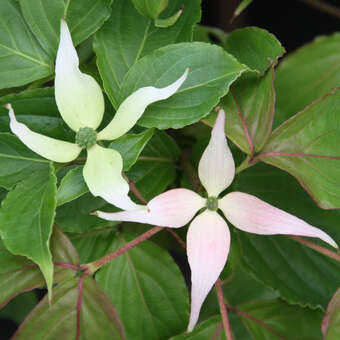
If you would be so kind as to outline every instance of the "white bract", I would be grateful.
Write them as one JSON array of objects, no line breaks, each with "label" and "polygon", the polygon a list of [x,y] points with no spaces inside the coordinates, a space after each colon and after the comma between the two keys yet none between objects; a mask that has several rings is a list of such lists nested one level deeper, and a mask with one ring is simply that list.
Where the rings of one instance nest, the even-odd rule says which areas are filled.
[{"label": "white bract", "polygon": [[57,105],[62,118],[71,129],[77,133],[75,144],[58,140],[33,132],[25,125],[16,120],[12,107],[8,104],[11,131],[27,146],[32,150],[43,157],[56,162],[69,162],[77,158],[83,148],[87,148],[87,159],[83,171],[83,175],[91,193],[95,196],[100,196],[110,203],[122,209],[128,210],[145,208],[136,204],[128,197],[129,186],[122,176],[123,161],[119,152],[99,146],[96,142],[100,140],[113,140],[123,135],[130,130],[141,116],[149,104],[161,100],[167,99],[177,91],[186,79],[188,72],[188,68],[178,80],[164,88],[157,88],[150,86],[138,89],[123,101],[111,122],[99,133],[95,131],[101,123],[104,112],[104,98],[100,87],[95,79],[79,70],[79,60],[66,22],[61,19],[60,40],[57,54],[55,72],[55,96]]},{"label": "white bract", "polygon": [[219,208],[224,215],[235,227],[251,233],[271,235],[276,234],[290,234],[320,238],[332,246],[337,247],[333,239],[321,230],[308,224],[302,220],[267,203],[252,195],[240,192],[232,192],[219,199],[218,195],[230,185],[234,177],[235,171],[234,161],[225,136],[225,111],[220,110],[213,129],[210,141],[201,158],[198,169],[199,177],[208,194],[207,199],[188,189],[174,189],[158,195],[147,204],[148,210],[128,211],[114,213],[96,212],[98,216],[108,220],[141,222],[160,226],[176,228],[183,226],[189,222],[201,208],[207,208],[194,218],[189,227],[187,235],[187,254],[191,272],[191,311],[188,331],[192,330],[197,322],[201,307],[206,297],[218,278],[226,262],[230,246],[230,234],[227,223],[217,212]]}]

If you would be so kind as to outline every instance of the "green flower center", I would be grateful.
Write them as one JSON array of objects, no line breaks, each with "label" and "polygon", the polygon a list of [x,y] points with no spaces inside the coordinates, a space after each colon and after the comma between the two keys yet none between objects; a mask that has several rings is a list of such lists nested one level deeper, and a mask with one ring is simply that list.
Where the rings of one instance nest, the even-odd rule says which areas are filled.
[{"label": "green flower center", "polygon": [[83,127],[85,128],[80,128],[76,134],[75,143],[79,145],[82,148],[88,148],[92,146],[96,143],[97,138],[97,134],[95,130],[91,128],[87,127]]},{"label": "green flower center", "polygon": [[206,202],[206,206],[208,210],[215,211],[218,209],[218,199],[215,197],[208,197]]}]

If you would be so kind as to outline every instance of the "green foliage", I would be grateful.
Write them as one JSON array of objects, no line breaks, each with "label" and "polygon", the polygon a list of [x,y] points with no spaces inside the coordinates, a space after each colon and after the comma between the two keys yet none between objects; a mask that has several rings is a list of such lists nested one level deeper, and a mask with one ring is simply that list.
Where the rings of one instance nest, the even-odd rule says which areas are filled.
[{"label": "green foliage", "polygon": [[[142,340],[165,339],[172,335],[184,331],[187,325],[189,305],[187,288],[178,268],[168,253],[147,241],[116,259],[106,266],[96,275],[96,279],[101,287],[109,294],[119,313],[126,332],[127,338],[133,340]],[[136,236],[122,231],[115,239],[111,247],[111,251],[123,246]]]},{"label": "green foliage", "polygon": [[55,212],[56,204],[56,179],[52,164],[48,168],[37,170],[16,186],[6,197],[1,206],[0,219],[0,227],[1,237],[7,249],[16,255],[23,255],[34,261],[38,265],[42,272],[46,281],[50,294],[51,293],[53,278],[53,267],[49,244]]},{"label": "green foliage", "polygon": [[[33,152],[11,133],[8,112],[4,105],[11,104],[18,120],[34,131],[57,139],[74,142],[76,134],[66,126],[57,108],[53,84],[55,59],[59,41],[60,18],[65,17],[79,56],[81,70],[95,78],[105,94],[105,113],[99,131],[107,125],[124,99],[143,86],[165,87],[178,79],[188,67],[188,78],[174,95],[149,105],[131,132],[113,141],[99,141],[100,146],[117,150],[123,158],[123,176],[131,186],[129,195],[135,203],[142,204],[167,190],[182,187],[200,191],[197,173],[198,162],[209,140],[219,107],[226,111],[225,130],[237,167],[234,183],[224,192],[239,191],[251,194],[310,223],[326,232],[340,245],[340,194],[340,104],[339,33],[320,37],[280,60],[286,51],[274,35],[261,28],[247,27],[229,32],[201,25],[201,0],[42,0],[0,0],[0,308],[0,317],[22,322],[12,339],[36,340],[47,339],[226,340],[215,289],[212,289],[203,305],[198,323],[192,332],[188,333],[190,274],[184,245],[187,228],[163,230],[147,241],[152,225],[100,220],[95,211],[118,212],[117,208],[90,193],[82,175],[87,151],[83,150],[77,159],[65,164],[52,163]],[[227,263],[220,277],[234,340],[339,340],[340,306],[339,299],[340,273],[339,254],[319,240],[309,239],[319,251],[314,250],[288,236],[270,236],[249,234],[236,229],[230,223],[231,245]],[[34,290],[47,287],[49,292],[38,304]],[[234,17],[240,14],[252,1],[242,0],[234,13]]]}]

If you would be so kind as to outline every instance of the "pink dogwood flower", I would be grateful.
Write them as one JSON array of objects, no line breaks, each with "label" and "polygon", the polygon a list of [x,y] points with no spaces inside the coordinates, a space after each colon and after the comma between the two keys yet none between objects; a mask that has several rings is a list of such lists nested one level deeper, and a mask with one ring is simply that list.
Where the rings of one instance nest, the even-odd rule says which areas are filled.
[{"label": "pink dogwood flower", "polygon": [[188,260],[191,270],[191,310],[188,331],[192,330],[197,322],[201,307],[206,297],[218,278],[226,263],[230,245],[230,233],[226,221],[218,214],[217,209],[221,210],[225,217],[237,228],[250,233],[270,235],[277,234],[291,234],[319,238],[334,247],[338,247],[334,240],[323,231],[310,225],[304,221],[265,202],[250,194],[239,192],[233,192],[226,194],[223,198],[218,198],[219,194],[231,184],[235,174],[235,164],[225,136],[225,111],[220,110],[213,128],[210,141],[199,162],[198,173],[201,182],[208,194],[208,198],[204,198],[189,189],[173,189],[156,196],[147,204],[148,210],[130,211],[124,211],[115,213],[97,212],[98,216],[104,219],[116,221],[130,221],[150,224],[167,227],[177,228],[186,225],[200,209],[205,208],[205,210],[195,217],[188,228],[187,237],[187,252]]}]

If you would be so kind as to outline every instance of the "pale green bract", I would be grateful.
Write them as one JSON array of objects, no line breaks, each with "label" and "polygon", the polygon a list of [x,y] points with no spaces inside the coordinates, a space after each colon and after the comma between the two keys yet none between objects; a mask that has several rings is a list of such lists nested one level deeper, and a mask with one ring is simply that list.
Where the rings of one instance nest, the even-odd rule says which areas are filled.
[{"label": "pale green bract", "polygon": [[82,173],[92,195],[101,197],[110,203],[124,210],[144,209],[144,206],[137,205],[128,197],[129,186],[122,176],[123,162],[121,155],[116,150],[103,148],[94,142],[101,140],[112,140],[120,137],[132,128],[144,112],[147,106],[154,102],[166,99],[173,95],[181,86],[187,77],[188,69],[186,69],[182,76],[169,86],[162,88],[156,88],[151,86],[140,88],[125,99],[120,106],[111,122],[99,133],[95,132],[102,120],[104,112],[104,98],[100,87],[95,79],[79,70],[79,59],[66,22],[62,18],[60,30],[60,41],[57,54],[55,72],[55,97],[60,114],[67,125],[77,133],[76,144],[51,138],[32,131],[24,124],[17,121],[10,103],[6,106],[9,110],[11,131],[27,146],[32,150],[43,157],[56,162],[69,162],[77,158],[82,149],[86,147],[88,156]]}]

